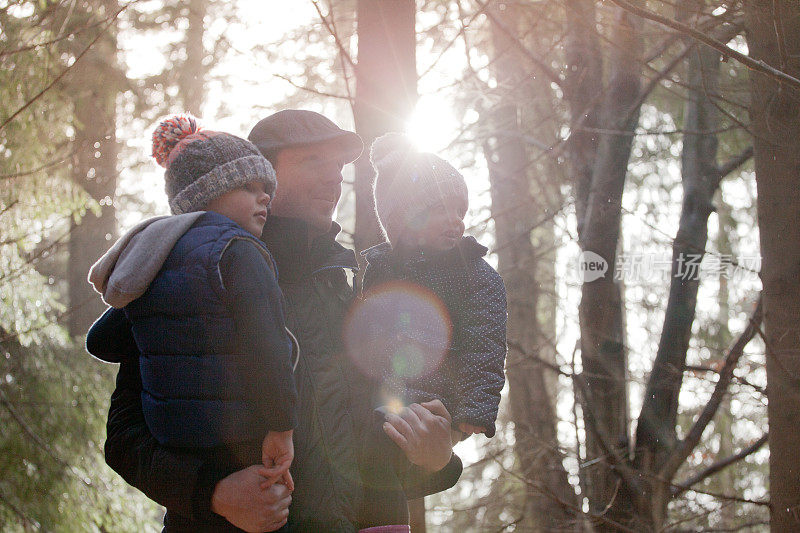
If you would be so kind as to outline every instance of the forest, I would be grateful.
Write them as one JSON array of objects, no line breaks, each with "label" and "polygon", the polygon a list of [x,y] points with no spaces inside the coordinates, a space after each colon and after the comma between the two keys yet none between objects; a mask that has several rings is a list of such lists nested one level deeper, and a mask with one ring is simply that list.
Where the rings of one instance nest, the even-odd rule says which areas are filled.
[{"label": "forest", "polygon": [[[310,109],[359,134],[367,147],[384,132],[405,131],[422,151],[437,153],[465,175],[470,191],[465,231],[490,249],[489,261],[503,277],[508,297],[508,351],[497,435],[472,437],[454,446],[465,467],[454,488],[409,503],[412,532],[800,531],[800,125],[800,2],[793,0],[208,0],[0,0],[0,517],[0,531],[160,531],[163,509],[105,466],[105,424],[118,366],[94,359],[85,351],[85,332],[106,307],[87,281],[89,268],[124,232],[146,217],[168,214],[163,174],[150,155],[151,134],[160,117],[184,111],[200,117],[205,126],[245,137],[255,122],[283,108]],[[336,213],[342,244],[359,252],[381,241],[372,193],[374,174],[367,151],[344,171],[343,194]]]}]

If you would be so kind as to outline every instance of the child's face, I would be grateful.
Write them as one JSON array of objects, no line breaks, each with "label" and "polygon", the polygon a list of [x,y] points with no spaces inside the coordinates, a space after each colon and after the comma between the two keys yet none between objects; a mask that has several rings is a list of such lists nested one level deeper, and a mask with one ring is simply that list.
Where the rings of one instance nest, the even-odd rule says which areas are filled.
[{"label": "child's face", "polygon": [[253,181],[243,187],[232,190],[214,199],[206,206],[206,210],[213,211],[229,218],[254,235],[260,237],[267,218],[267,207],[271,198],[266,192],[266,187],[264,181]]},{"label": "child's face", "polygon": [[465,228],[464,219],[468,207],[464,199],[454,198],[445,198],[436,204],[413,216],[406,226],[405,230],[400,239],[413,246],[418,246],[426,251],[444,251],[452,249],[462,238]]}]

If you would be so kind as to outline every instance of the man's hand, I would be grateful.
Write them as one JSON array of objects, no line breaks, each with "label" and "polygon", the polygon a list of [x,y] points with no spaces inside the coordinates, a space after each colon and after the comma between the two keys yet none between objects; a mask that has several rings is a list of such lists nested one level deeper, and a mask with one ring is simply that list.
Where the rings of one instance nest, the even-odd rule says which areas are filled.
[{"label": "man's hand", "polygon": [[287,486],[275,483],[265,490],[259,486],[264,479],[258,472],[263,466],[255,465],[231,474],[217,483],[211,501],[211,510],[215,513],[220,515],[237,527],[251,533],[260,533],[277,530],[287,522],[289,505],[292,500]]},{"label": "man's hand", "polygon": [[389,413],[386,417],[386,421],[383,425],[384,431],[405,453],[409,461],[430,471],[439,471],[447,465],[452,455],[451,426],[451,416],[439,399],[419,404],[412,404],[404,409],[398,414]]}]

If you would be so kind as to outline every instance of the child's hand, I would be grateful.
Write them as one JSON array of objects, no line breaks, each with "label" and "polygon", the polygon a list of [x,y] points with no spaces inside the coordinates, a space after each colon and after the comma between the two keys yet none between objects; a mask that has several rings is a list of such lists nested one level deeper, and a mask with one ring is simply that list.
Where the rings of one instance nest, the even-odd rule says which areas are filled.
[{"label": "child's hand", "polygon": [[294,491],[294,483],[289,468],[293,460],[294,452],[292,437],[293,430],[281,432],[269,431],[262,444],[262,461],[264,466],[258,473],[267,479],[261,483],[261,488],[265,489],[280,480],[290,491]]},{"label": "child's hand", "polygon": [[458,427],[460,431],[466,435],[485,433],[486,428],[481,427],[466,423],[459,423]]}]

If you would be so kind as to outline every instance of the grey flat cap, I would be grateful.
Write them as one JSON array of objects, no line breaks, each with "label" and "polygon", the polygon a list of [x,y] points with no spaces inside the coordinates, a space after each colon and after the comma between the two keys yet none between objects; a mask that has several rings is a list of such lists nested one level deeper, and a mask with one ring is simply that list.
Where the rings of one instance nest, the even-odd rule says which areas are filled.
[{"label": "grey flat cap", "polygon": [[307,110],[288,109],[277,112],[259,121],[249,133],[248,138],[267,159],[272,159],[280,150],[290,147],[296,147],[334,141],[340,146],[348,164],[358,158],[363,151],[364,145],[360,136],[353,132],[341,129],[329,119],[318,113]]}]

